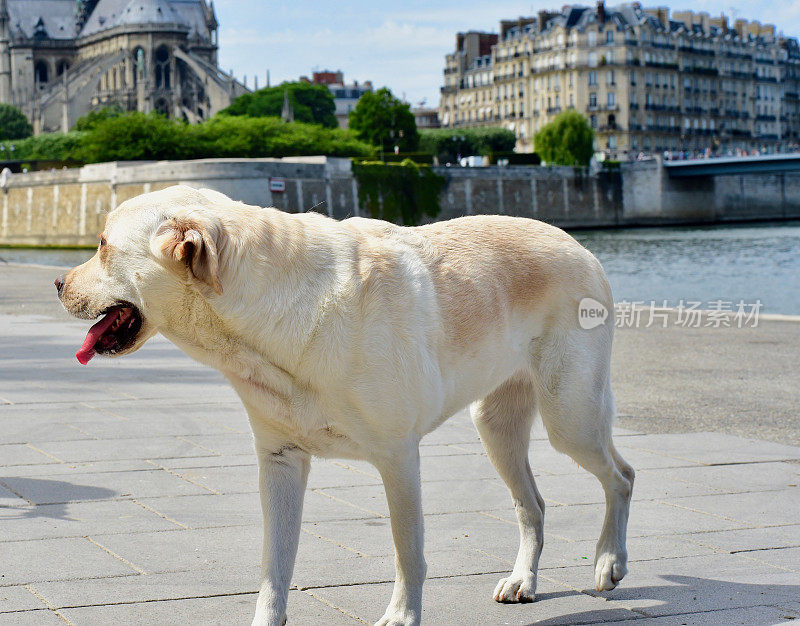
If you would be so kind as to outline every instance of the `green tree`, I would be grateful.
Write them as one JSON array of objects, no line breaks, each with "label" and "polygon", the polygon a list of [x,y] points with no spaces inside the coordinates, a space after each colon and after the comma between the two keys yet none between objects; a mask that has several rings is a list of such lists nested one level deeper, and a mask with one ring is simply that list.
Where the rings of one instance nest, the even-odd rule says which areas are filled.
[{"label": "green tree", "polygon": [[411,152],[417,149],[419,142],[419,135],[414,117],[410,110],[410,105],[398,99],[386,88],[382,88],[374,92],[368,92],[362,95],[355,107],[349,114],[349,126],[356,134],[358,138],[376,146],[380,146],[387,151],[391,151],[396,144],[402,152]]},{"label": "green tree", "polygon": [[8,140],[23,139],[32,135],[33,129],[26,116],[17,108],[7,104],[0,104],[0,140],[10,139]]},{"label": "green tree", "polygon": [[580,166],[588,165],[593,153],[594,132],[584,116],[573,110],[568,110],[558,115],[552,122],[543,126],[534,136],[534,144],[535,150],[544,161],[549,164]]},{"label": "green tree", "polygon": [[231,105],[219,113],[223,115],[255,117],[280,117],[283,109],[285,94],[287,92],[292,107],[295,121],[318,124],[328,128],[334,128],[338,126],[335,114],[335,105],[333,96],[327,86],[301,82],[285,82],[278,86],[265,88],[252,93],[244,94],[235,99]]}]

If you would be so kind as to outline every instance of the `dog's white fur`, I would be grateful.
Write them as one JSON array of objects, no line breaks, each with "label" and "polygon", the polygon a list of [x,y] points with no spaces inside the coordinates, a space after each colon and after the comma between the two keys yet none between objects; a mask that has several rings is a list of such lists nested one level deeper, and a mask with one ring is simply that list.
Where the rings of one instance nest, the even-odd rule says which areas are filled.
[{"label": "dog's white fur", "polygon": [[217,192],[179,186],[129,199],[109,215],[104,233],[107,242],[90,261],[68,273],[61,297],[68,312],[90,319],[119,300],[135,303],[145,320],[132,352],[158,331],[195,359],[220,370],[236,389],[247,410],[255,437],[264,520],[263,572],[254,625],[282,624],[298,542],[303,496],[311,455],[364,459],[375,465],[384,480],[396,552],[396,580],[393,595],[380,625],[419,624],[425,575],[418,447],[421,438],[467,404],[490,459],[511,491],[522,536],[514,570],[495,587],[494,599],[503,603],[533,600],[543,537],[543,503],[526,458],[533,416],[540,413],[552,444],[599,478],[606,495],[606,515],[596,552],[595,581],[598,590],[612,589],[626,573],[626,529],[634,472],[615,450],[611,437],[613,400],[608,378],[614,318],[589,331],[578,324],[578,303],[587,296],[614,310],[609,285],[597,259],[563,231],[534,220],[497,216],[471,217],[406,229],[375,220],[353,218],[338,222],[314,213],[293,215],[238,203]]}]

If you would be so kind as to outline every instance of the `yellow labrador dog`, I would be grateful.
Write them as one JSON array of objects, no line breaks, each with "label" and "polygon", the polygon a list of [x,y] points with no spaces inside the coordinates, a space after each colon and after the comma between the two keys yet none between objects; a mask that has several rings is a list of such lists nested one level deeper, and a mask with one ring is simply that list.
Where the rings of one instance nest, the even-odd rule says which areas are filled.
[{"label": "yellow labrador dog", "polygon": [[[612,295],[598,259],[562,230],[528,219],[495,216],[469,217],[413,228],[360,218],[336,221],[315,213],[293,214],[238,203],[217,192],[178,186],[128,199],[110,214],[94,258],[55,280],[60,299],[72,316],[95,320],[77,357],[83,364],[96,354],[119,356],[136,351],[158,331],[192,357],[223,372],[242,399],[254,432],[264,524],[262,577],[253,625],[282,625],[298,542],[304,492],[311,456],[355,458],[371,462],[383,476],[396,552],[396,578],[393,595],[380,625],[419,624],[425,575],[418,447],[422,438],[468,404],[487,454],[512,493],[522,540],[513,570],[493,591],[496,602],[533,601],[543,537],[544,502],[536,487],[527,457],[531,422],[540,413],[552,444],[600,479],[608,506],[595,557],[595,587],[612,590],[626,573],[626,529],[634,472],[615,450],[611,436],[614,409],[608,374],[613,332]],[[587,330],[579,322],[579,303],[587,297],[610,312],[605,321]]]}]

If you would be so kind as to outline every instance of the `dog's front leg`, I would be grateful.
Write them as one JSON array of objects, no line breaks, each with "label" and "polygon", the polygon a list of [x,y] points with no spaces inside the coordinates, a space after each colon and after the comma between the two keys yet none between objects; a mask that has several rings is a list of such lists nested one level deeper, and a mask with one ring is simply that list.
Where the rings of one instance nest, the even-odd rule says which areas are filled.
[{"label": "dog's front leg", "polygon": [[286,607],[290,582],[292,576],[299,538],[303,500],[310,463],[310,455],[291,445],[256,444],[259,467],[259,487],[264,520],[263,529],[262,576],[253,626],[280,626],[286,622]]},{"label": "dog's front leg", "polygon": [[427,568],[424,556],[423,523],[421,500],[418,441],[413,441],[389,457],[374,462],[382,477],[389,507],[392,532],[395,546],[396,578],[392,599],[382,619],[375,626],[411,626],[420,624],[422,605],[422,590]]}]

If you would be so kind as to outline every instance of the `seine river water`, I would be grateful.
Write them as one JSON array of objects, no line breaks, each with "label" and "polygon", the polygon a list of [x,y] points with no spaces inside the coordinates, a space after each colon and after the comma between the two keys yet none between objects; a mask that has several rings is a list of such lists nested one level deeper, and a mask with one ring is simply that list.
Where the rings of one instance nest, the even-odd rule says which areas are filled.
[{"label": "seine river water", "polygon": [[[760,312],[800,315],[800,222],[769,223],[699,227],[681,227],[586,230],[571,233],[601,260],[609,276],[616,301],[651,303],[661,306],[665,300],[669,306],[699,302],[702,308],[720,308],[713,303],[721,301],[734,309],[740,300],[749,306],[761,302]],[[0,248],[0,262],[33,263],[47,265],[73,266],[90,257],[93,252],[86,250],[32,250]]]}]

